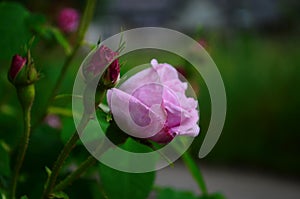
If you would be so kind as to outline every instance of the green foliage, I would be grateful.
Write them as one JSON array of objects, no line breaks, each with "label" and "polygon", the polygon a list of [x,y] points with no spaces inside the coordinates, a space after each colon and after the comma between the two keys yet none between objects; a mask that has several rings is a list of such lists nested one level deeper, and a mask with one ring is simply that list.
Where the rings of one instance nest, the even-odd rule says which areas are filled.
[{"label": "green foliage", "polygon": [[164,188],[160,189],[160,188],[156,190],[157,194],[157,199],[225,199],[225,197],[223,195],[219,193],[215,193],[207,195],[199,196],[195,195],[193,192],[189,191],[176,190],[171,188]]},{"label": "green foliage", "polygon": [[[154,182],[155,176],[155,172],[141,173],[128,173],[115,170],[100,163],[99,171],[100,175],[101,183],[104,189],[105,194],[111,199],[142,199],[147,197],[151,191]],[[146,146],[139,143],[130,138],[129,138],[124,145],[120,146],[124,149],[132,151],[148,152],[152,150]]]},{"label": "green foliage", "polygon": [[1,37],[0,44],[0,49],[2,49],[0,55],[0,60],[6,60],[11,58],[14,54],[22,52],[23,54],[22,48],[27,41],[32,37],[32,35],[26,21],[30,15],[28,11],[21,5],[16,3],[0,2],[0,33]]},{"label": "green foliage", "polygon": [[198,197],[193,193],[189,191],[180,191],[169,188],[166,188],[159,190],[157,195],[157,199],[197,199]]},{"label": "green foliage", "polygon": [[[299,41],[297,35],[287,39],[266,37],[261,39],[255,35],[237,33],[234,38],[228,38],[216,35],[208,44],[213,58],[218,66],[224,80],[228,97],[228,108],[227,122],[220,141],[208,159],[221,162],[234,162],[238,160],[245,163],[270,166],[270,167],[299,173],[298,145],[299,141],[297,110],[300,110],[299,101],[300,96],[296,85],[299,85]],[[0,2],[0,59],[1,63],[0,70],[0,106],[0,197],[4,198],[14,162],[15,150],[21,136],[22,122],[22,113],[14,91],[8,84],[6,77],[10,59],[15,53],[23,53],[23,47],[34,34],[38,48],[32,49],[37,68],[44,75],[36,86],[38,95],[34,102],[33,118],[42,109],[59,74],[65,55],[69,55],[73,49],[67,36],[51,25],[43,14],[37,14],[31,13],[19,3]],[[49,109],[49,113],[61,116],[63,125],[61,130],[51,128],[45,124],[34,128],[30,143],[22,171],[18,193],[27,194],[20,199],[33,198],[40,198],[46,178],[45,166],[51,168],[60,150],[75,131],[74,121],[71,117],[71,97],[66,95],[54,101]],[[90,173],[72,184],[65,192],[54,193],[52,198],[69,198],[92,198],[99,199],[108,198],[147,198],[152,189],[155,176],[154,172],[139,174],[134,174],[117,171],[104,165],[90,169]],[[122,69],[122,75],[126,70],[126,66],[138,65],[154,57],[163,62],[169,62],[174,65],[184,64],[188,77],[195,88],[201,87],[199,96],[201,115],[200,125],[202,132],[206,131],[210,117],[210,110],[209,94],[201,77],[196,76],[191,66],[173,53],[165,54],[159,51],[152,53],[147,49],[134,55],[128,54],[121,58],[128,61]],[[124,149],[136,152],[147,152],[152,150],[138,141],[132,139],[122,132],[107,113],[97,110],[97,120],[91,122],[99,122],[103,131],[110,140]],[[157,199],[225,199],[222,195],[217,193],[198,196],[193,193],[166,188],[157,191]],[[66,162],[58,178],[62,178],[83,161],[89,154],[82,145],[76,147]],[[60,91],[64,93],[71,93],[75,72],[83,58],[78,58],[67,74]],[[182,157],[200,187],[204,191],[204,183],[198,168],[191,157],[186,154]],[[194,154],[197,154],[203,134],[194,143]],[[94,139],[100,132],[96,132],[87,138]],[[91,17],[90,11],[84,18],[88,21]],[[83,36],[87,26],[79,33]],[[119,160],[129,164],[130,160]],[[2,66],[2,61],[9,63]]]},{"label": "green foliage", "polygon": [[190,172],[194,179],[197,183],[199,187],[199,188],[205,196],[207,194],[207,190],[206,185],[200,170],[198,166],[194,160],[193,159],[188,152],[185,152],[182,156],[182,158],[186,166]]},{"label": "green foliage", "polygon": [[56,41],[64,50],[67,56],[68,55],[71,53],[72,49],[68,41],[61,31],[57,28],[49,26],[44,25],[42,26],[36,26],[35,29],[38,34],[43,38],[50,41]]},{"label": "green foliage", "polygon": [[[260,35],[240,33],[236,33],[236,37],[223,39],[217,38],[211,42],[211,46],[212,50],[211,55],[216,63],[222,75],[226,88],[228,103],[228,108],[225,126],[219,142],[207,159],[216,163],[220,162],[234,165],[237,161],[248,166],[253,165],[255,166],[260,165],[282,171],[300,175],[300,164],[298,143],[300,139],[298,120],[300,105],[299,101],[300,97],[300,92],[296,91],[296,85],[300,85],[300,68],[299,66],[300,60],[298,47],[300,43],[296,35],[270,36],[259,37]],[[200,126],[202,126],[202,137],[209,121],[209,115],[207,110],[209,106],[209,94],[203,88],[200,95],[200,105],[201,115]],[[194,146],[195,154],[198,153],[200,143],[198,139]],[[201,84],[201,89],[206,86]]]},{"label": "green foliage", "polygon": [[110,123],[110,116],[106,113],[100,109],[97,109],[96,112],[97,119],[101,128],[104,131],[102,132],[107,132],[108,127],[109,129]]},{"label": "green foliage", "polygon": [[67,39],[59,29],[50,26],[46,24],[46,20],[45,16],[41,14],[31,13],[25,8],[21,5],[17,3],[9,2],[0,2],[0,33],[1,37],[0,44],[0,49],[6,49],[1,51],[0,57],[0,61],[9,60],[16,53],[20,54],[24,53],[23,48],[24,46],[29,40],[33,35],[37,35],[46,40],[52,41],[56,41],[64,50],[67,55],[71,53],[71,47]]},{"label": "green foliage", "polygon": [[10,170],[10,158],[7,147],[5,146],[7,146],[1,139],[0,142],[0,155],[1,159],[0,164],[0,176],[2,175],[6,176],[10,176],[11,171]]},{"label": "green foliage", "polygon": [[50,195],[52,196],[49,198],[54,199],[69,199],[69,196],[65,193],[61,191],[60,192],[56,192]]},{"label": "green foliage", "polygon": [[124,133],[117,125],[113,120],[110,125],[108,127],[106,131],[106,135],[110,140],[111,141],[116,145],[119,145],[125,142],[128,137],[128,134]]},{"label": "green foliage", "polygon": [[[76,133],[76,130],[75,125],[73,119],[74,118],[68,117],[63,119],[63,124],[64,124],[62,128],[61,134],[60,135],[63,142],[66,143],[73,134],[74,133]],[[82,142],[78,142],[77,144],[81,143]]]}]

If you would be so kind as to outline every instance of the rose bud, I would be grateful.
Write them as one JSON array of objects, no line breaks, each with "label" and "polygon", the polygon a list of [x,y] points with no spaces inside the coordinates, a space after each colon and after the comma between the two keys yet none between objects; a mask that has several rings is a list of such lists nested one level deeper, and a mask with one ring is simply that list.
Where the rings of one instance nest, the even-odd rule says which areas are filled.
[{"label": "rose bud", "polygon": [[37,80],[38,79],[38,75],[34,66],[34,64],[32,60],[31,59],[29,51],[27,57],[28,58],[23,57],[19,55],[15,55],[13,56],[10,69],[8,73],[8,78],[10,82],[16,86],[19,85],[27,85],[31,84]]},{"label": "rose bud", "polygon": [[[87,59],[82,67],[82,73],[85,79],[87,86],[85,90],[83,102],[84,102],[85,112],[89,114],[93,112],[96,103],[97,106],[99,104],[103,96],[105,90],[114,87],[117,83],[119,79],[120,75],[120,67],[119,60],[115,58],[117,57],[118,53],[113,51],[106,46],[102,45],[95,50]],[[99,80],[99,77],[101,82],[97,82],[98,84],[96,92],[96,102],[95,105],[93,99],[90,97],[93,92],[91,89],[94,82]],[[99,75],[102,75],[101,79]]]},{"label": "rose bud", "polygon": [[199,39],[198,42],[202,47],[206,49],[207,47],[208,49],[208,44],[206,40],[204,39]]},{"label": "rose bud", "polygon": [[32,104],[35,96],[35,91],[34,82],[38,80],[38,74],[34,66],[33,60],[31,58],[30,51],[28,51],[27,54],[27,58],[21,57],[23,56],[17,55],[13,56],[11,65],[10,69],[8,73],[8,78],[11,83],[16,87],[17,91],[18,97],[23,108],[26,108],[31,107]]},{"label": "rose bud", "polygon": [[12,59],[11,66],[9,72],[9,79],[12,83],[14,81],[17,75],[26,64],[27,60],[24,56],[24,59],[22,56],[18,55],[14,55]]},{"label": "rose bud", "polygon": [[84,77],[88,81],[92,80],[103,72],[103,70],[107,67],[106,71],[102,74],[102,78],[101,80],[104,86],[108,87],[109,88],[113,87],[118,81],[120,76],[120,66],[119,61],[116,57],[118,56],[118,53],[111,50],[111,49],[104,45],[102,45],[97,49],[87,62],[82,68]]},{"label": "rose bud", "polygon": [[76,9],[70,8],[65,8],[61,10],[58,15],[57,20],[58,27],[64,32],[66,33],[70,33],[76,31],[78,27],[79,23],[79,14]]},{"label": "rose bud", "polygon": [[152,67],[146,69],[139,72],[128,79],[117,88],[110,89],[107,93],[107,100],[116,124],[125,132],[135,137],[151,140],[160,143],[168,143],[177,135],[197,136],[200,129],[197,123],[198,123],[199,117],[197,108],[198,104],[197,100],[186,96],[185,92],[187,88],[187,83],[181,81],[175,68],[168,64],[159,64],[156,60],[152,60],[151,63]]},{"label": "rose bud", "polygon": [[102,80],[105,86],[109,88],[115,87],[114,86],[118,81],[120,77],[120,66],[118,58],[111,63],[105,72]]}]

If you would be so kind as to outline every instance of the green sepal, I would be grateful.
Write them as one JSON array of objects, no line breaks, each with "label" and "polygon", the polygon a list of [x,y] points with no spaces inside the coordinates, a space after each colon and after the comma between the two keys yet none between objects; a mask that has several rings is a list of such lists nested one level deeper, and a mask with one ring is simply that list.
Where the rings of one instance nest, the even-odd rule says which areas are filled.
[{"label": "green sepal", "polygon": [[20,103],[24,109],[28,109],[26,108],[31,107],[35,97],[35,88],[34,84],[31,84],[23,86],[18,86],[16,87],[17,91],[17,93]]}]

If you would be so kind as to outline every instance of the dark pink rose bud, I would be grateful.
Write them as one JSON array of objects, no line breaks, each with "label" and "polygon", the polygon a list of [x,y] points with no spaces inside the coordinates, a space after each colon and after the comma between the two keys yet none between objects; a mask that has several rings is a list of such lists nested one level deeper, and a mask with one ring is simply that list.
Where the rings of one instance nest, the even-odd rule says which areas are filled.
[{"label": "dark pink rose bud", "polygon": [[30,56],[30,52],[28,50],[28,54],[26,58],[19,55],[17,55],[13,56],[11,66],[8,72],[8,78],[11,83],[16,86],[22,86],[31,84],[38,80],[39,76],[34,66],[34,63]]},{"label": "dark pink rose bud", "polygon": [[9,75],[9,79],[12,81],[14,81],[17,75],[26,64],[27,60],[28,59],[21,57],[23,56],[18,55],[14,55],[12,59],[11,68],[10,66]]},{"label": "dark pink rose bud", "polygon": [[115,84],[118,80],[120,75],[120,66],[118,58],[117,60],[116,58],[118,54],[119,53],[115,52],[106,46],[102,45],[94,53],[83,67],[83,74],[86,79],[87,80],[91,80],[97,76],[108,66],[106,70],[103,74],[102,78],[103,84],[107,86]]},{"label": "dark pink rose bud", "polygon": [[187,72],[185,68],[182,66],[177,66],[176,69],[181,75],[186,76],[187,76]]},{"label": "dark pink rose bud", "polygon": [[[118,58],[117,60],[118,53],[112,50],[105,45],[101,45],[89,55],[85,61],[82,66],[82,73],[84,77],[87,84],[92,83],[92,84],[100,79],[96,93],[96,97],[94,98],[100,99],[104,89],[112,88],[116,85],[119,79],[120,75],[120,66]],[[85,91],[84,100],[83,98],[86,113],[92,113],[94,109],[94,105],[89,96],[90,90],[88,85]]]},{"label": "dark pink rose bud", "polygon": [[26,108],[31,107],[35,96],[35,90],[34,83],[38,78],[38,74],[35,69],[33,61],[30,56],[30,52],[28,50],[27,58],[25,58],[19,55],[15,55],[13,56],[11,66],[8,72],[8,80],[14,85],[17,90],[17,94],[20,102],[23,108]]},{"label": "dark pink rose bud", "polygon": [[59,12],[57,20],[58,26],[62,31],[66,33],[70,33],[76,31],[78,27],[79,23],[79,14],[76,9],[70,8],[64,8]]},{"label": "dark pink rose bud", "polygon": [[39,76],[35,68],[33,59],[31,57],[30,49],[29,51],[28,49],[26,58],[19,55],[15,55],[13,56],[11,66],[8,72],[8,80],[15,86],[19,100],[23,108],[26,109],[31,107],[34,99],[35,97],[35,87],[34,83],[38,80]]},{"label": "dark pink rose bud", "polygon": [[204,39],[199,39],[198,42],[203,48],[208,48],[208,44],[206,40]]},{"label": "dark pink rose bud", "polygon": [[113,85],[119,80],[120,76],[120,67],[119,60],[117,59],[115,60],[110,64],[103,77],[103,81],[106,86],[109,85]]}]

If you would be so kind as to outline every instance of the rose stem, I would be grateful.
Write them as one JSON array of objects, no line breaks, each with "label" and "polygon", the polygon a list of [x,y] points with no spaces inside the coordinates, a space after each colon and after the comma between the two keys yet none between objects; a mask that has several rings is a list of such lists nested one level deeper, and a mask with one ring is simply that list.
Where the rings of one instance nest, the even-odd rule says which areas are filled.
[{"label": "rose stem", "polygon": [[[61,168],[65,160],[75,146],[77,141],[78,141],[80,136],[79,135],[81,134],[88,123],[93,112],[89,112],[90,110],[88,112],[85,110],[80,122],[79,123],[76,131],[65,145],[57,159],[55,163],[54,164],[52,171],[48,178],[45,190],[44,191],[43,198],[47,198],[52,192],[54,186],[58,175]],[[98,92],[97,101],[94,108],[96,108],[101,101],[102,101],[106,91],[104,88],[102,89],[99,88]]]},{"label": "rose stem", "polygon": [[[83,162],[82,162],[76,170],[68,175],[68,176],[57,185],[55,186],[54,191],[60,191],[64,189],[68,186],[75,180],[83,174],[89,167],[94,165],[96,163],[97,159],[92,155],[91,155]],[[106,150],[101,150],[105,147],[104,142],[104,141],[103,139],[100,145],[99,145],[95,151],[97,157],[101,156]]]},{"label": "rose stem", "polygon": [[63,65],[59,76],[54,87],[46,104],[45,109],[46,110],[42,111],[42,115],[39,117],[35,126],[41,122],[47,113],[47,110],[58,91],[67,73],[67,71],[70,65],[78,50],[83,43],[84,37],[91,21],[93,16],[94,10],[96,4],[96,0],[87,0],[87,3],[83,13],[83,15],[81,19],[77,34],[77,37],[75,47],[74,47],[69,55],[67,55],[66,59]]},{"label": "rose stem", "polygon": [[[23,137],[21,140],[21,141],[17,157],[12,179],[11,194],[11,198],[14,199],[15,197],[17,187],[17,183],[19,175],[20,170],[22,166],[24,159],[28,146],[31,128],[31,115],[32,101],[30,104],[23,106],[22,107],[23,111],[24,129]],[[34,85],[33,88],[34,90]]]},{"label": "rose stem", "polygon": [[80,165],[75,171],[70,174],[63,180],[57,185],[55,186],[54,191],[60,191],[64,189],[68,186],[75,180],[83,174],[88,168],[96,163],[96,159],[93,156],[89,156],[85,161],[80,164]]},{"label": "rose stem", "polygon": [[77,128],[78,130],[79,131],[75,131],[71,138],[68,141],[62,150],[55,163],[52,169],[51,173],[48,178],[47,181],[46,187],[44,191],[43,198],[48,198],[50,193],[52,192],[54,186],[58,175],[61,168],[62,167],[65,160],[69,155],[73,148],[75,147],[76,143],[79,139],[79,133],[82,133],[83,130],[86,126],[89,121],[90,117],[90,115],[84,114]]},{"label": "rose stem", "polygon": [[207,188],[202,174],[198,166],[195,162],[191,156],[188,152],[185,152],[182,156],[182,158],[189,171],[197,183],[199,188],[204,196],[207,196],[208,194]]}]

